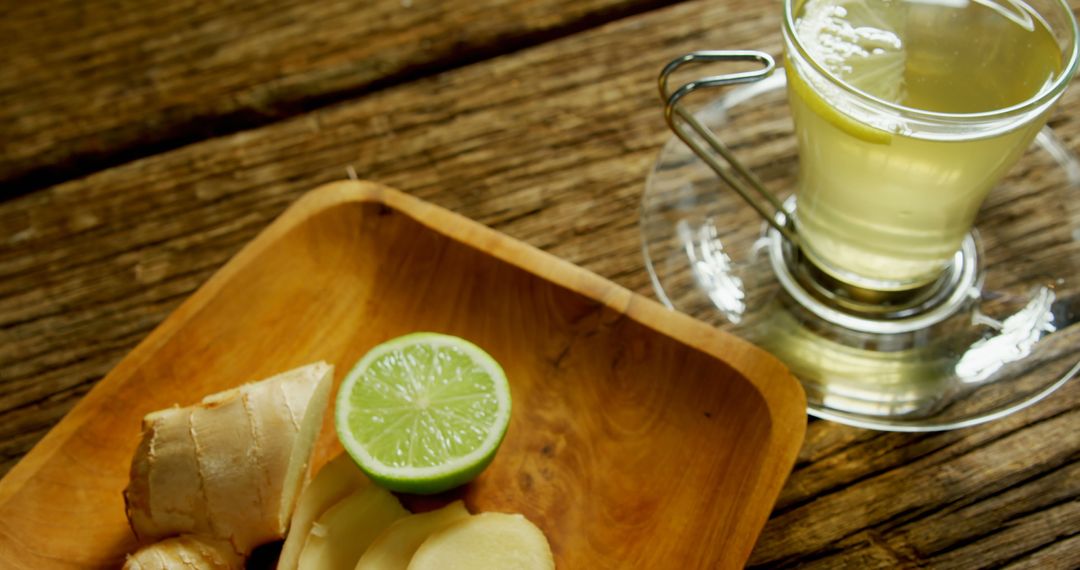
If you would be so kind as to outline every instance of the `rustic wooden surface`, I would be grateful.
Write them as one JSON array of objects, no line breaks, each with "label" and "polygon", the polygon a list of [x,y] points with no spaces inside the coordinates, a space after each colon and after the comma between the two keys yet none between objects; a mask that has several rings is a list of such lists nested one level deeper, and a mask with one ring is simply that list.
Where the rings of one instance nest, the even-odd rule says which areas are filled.
[{"label": "rustic wooden surface", "polygon": [[0,183],[7,194],[30,191],[46,184],[204,139],[265,124],[310,109],[553,39],[588,27],[664,4],[664,0],[487,0],[483,2],[433,2],[422,0],[392,0],[303,2],[271,0],[238,3],[185,0],[171,2],[50,0],[8,5],[0,27],[6,61],[0,73]]},{"label": "rustic wooden surface", "polygon": [[[208,394],[317,360],[352,364],[377,342],[418,330],[445,332],[475,341],[499,361],[510,379],[515,411],[498,455],[484,473],[458,493],[472,512],[521,512],[544,530],[560,568],[602,567],[617,553],[623,568],[692,567],[741,568],[750,553],[803,441],[805,399],[797,380],[776,359],[751,344],[651,302],[597,276],[448,211],[376,184],[339,180],[308,193],[221,270],[131,353],[0,483],[0,553],[7,569],[116,568],[136,546],[120,500],[144,414],[180,402],[186,405]],[[317,447],[315,463],[342,450],[328,416]],[[688,379],[683,382],[656,382],[665,376]]]},{"label": "rustic wooden surface", "polygon": [[[0,203],[0,448],[6,471],[107,371],[190,293],[303,192],[320,183],[345,178],[346,168],[449,208],[650,296],[637,235],[637,207],[645,176],[667,134],[656,102],[654,76],[666,60],[691,49],[756,47],[779,53],[779,14],[776,5],[734,0],[683,3],[661,8],[597,3],[597,13],[622,16],[598,27],[599,16],[570,15],[552,36],[523,34],[538,45],[494,58],[506,36],[490,31],[471,58],[455,59],[453,45],[385,85],[371,78],[312,101],[319,108],[303,113],[283,102],[262,126],[228,124],[239,104],[222,88],[217,101],[179,119],[165,132],[193,133],[177,138],[156,134],[155,113],[142,104],[124,120],[106,127],[68,101],[64,106],[76,118],[31,105],[38,96],[29,82],[0,74],[3,101],[21,101],[25,120],[44,126],[62,120],[88,125],[80,136],[104,138],[116,124],[127,125],[129,142],[104,149],[84,167],[110,166]],[[988,426],[932,435],[883,434],[811,420],[804,449],[751,560],[752,567],[871,568],[1071,568],[1080,566],[1080,384],[1073,381],[1045,402]],[[50,151],[22,153],[6,171],[17,193],[36,188],[29,173],[65,169],[89,153],[64,130],[54,130],[40,143]],[[1071,149],[1080,151],[1080,90],[1073,86],[1050,121]],[[5,42],[63,46],[65,34],[80,33],[58,24],[32,34],[5,30]],[[122,30],[101,24],[98,35],[117,38],[118,47],[100,49],[111,58],[127,57]],[[184,32],[164,16],[149,22],[161,39]],[[269,82],[289,82],[306,71],[283,65]],[[214,130],[219,115],[234,134],[196,141]],[[30,19],[48,11],[28,2],[13,13]],[[145,158],[130,160],[133,148],[146,136],[150,143]],[[209,30],[225,27],[219,10],[203,17]],[[2,121],[3,157],[10,156],[11,126]],[[109,84],[88,70],[82,91]],[[158,153],[159,136],[189,144]],[[56,21],[78,22],[71,6]],[[318,71],[313,71],[310,89],[322,93]],[[314,48],[294,56],[311,64]],[[165,69],[150,59],[142,73]],[[428,55],[397,55],[403,61]]]}]

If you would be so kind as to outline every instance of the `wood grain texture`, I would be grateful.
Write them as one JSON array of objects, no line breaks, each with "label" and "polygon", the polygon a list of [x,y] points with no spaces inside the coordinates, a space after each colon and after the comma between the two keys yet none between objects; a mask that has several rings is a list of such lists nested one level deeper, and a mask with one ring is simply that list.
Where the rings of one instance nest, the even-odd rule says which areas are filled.
[{"label": "wood grain texture", "polygon": [[[620,559],[622,568],[742,568],[803,442],[805,400],[800,385],[775,358],[746,342],[649,301],[581,269],[451,213],[377,185],[342,181],[307,194],[220,271],[129,354],[0,484],[0,553],[7,568],[113,568],[135,547],[120,500],[144,414],[316,360],[337,363],[336,380],[373,345],[419,329],[468,337],[494,356],[507,372],[515,408],[507,434],[493,463],[462,492],[470,511],[520,512],[544,530],[560,567],[584,569]],[[341,451],[328,416],[318,446],[320,460]]]},{"label": "wood grain texture", "polygon": [[662,4],[663,0],[486,0],[482,2],[406,0],[264,0],[241,2],[185,0],[173,2],[51,0],[8,4],[0,28],[6,64],[0,68],[0,187],[6,193],[25,191],[65,176],[85,173],[198,140],[257,126],[370,91],[531,45]]},{"label": "wood grain texture", "polygon": [[[650,296],[651,288],[641,260],[636,211],[646,175],[667,135],[656,99],[654,77],[667,59],[694,49],[755,47],[778,53],[779,15],[771,4],[692,2],[653,12],[521,52],[390,89],[265,128],[196,144],[0,204],[0,448],[7,469],[96,381],[218,267],[304,191],[321,182],[342,179],[349,164],[364,178],[383,181],[463,214]],[[757,567],[960,567],[1071,568],[1077,566],[1080,490],[1071,470],[1080,458],[1080,436],[1072,413],[1080,404],[1080,386],[1074,381],[1044,402],[1007,419],[974,429],[931,435],[881,434],[818,421],[809,422],[806,445],[750,563]],[[1050,122],[1071,149],[1080,150],[1080,90],[1074,84]],[[742,150],[750,163],[763,164],[769,155]]]}]

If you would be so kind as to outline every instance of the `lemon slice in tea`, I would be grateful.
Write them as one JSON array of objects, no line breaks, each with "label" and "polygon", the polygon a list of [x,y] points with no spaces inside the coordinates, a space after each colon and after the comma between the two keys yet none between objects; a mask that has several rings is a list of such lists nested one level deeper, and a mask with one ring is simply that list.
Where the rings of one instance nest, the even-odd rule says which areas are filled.
[{"label": "lemon slice in tea", "polygon": [[[836,78],[865,93],[892,103],[902,103],[906,95],[905,77],[907,56],[903,42],[897,31],[903,28],[905,15],[894,3],[877,0],[809,0],[803,7],[796,21],[796,34],[812,58]],[[874,144],[889,144],[892,138],[891,125],[877,124],[882,118],[869,116],[845,104],[845,96],[839,88],[813,76],[802,78],[798,72],[788,72],[788,78],[795,92],[819,115],[850,135]]]},{"label": "lemon slice in tea", "polygon": [[898,33],[904,26],[904,13],[898,3],[879,0],[809,0],[804,6],[797,23],[797,35],[813,59],[843,81],[868,94],[893,103],[902,103],[905,95],[906,54],[902,40]]},{"label": "lemon slice in tea", "polygon": [[436,493],[461,485],[478,475],[492,460],[505,434],[511,411],[510,391],[504,372],[493,358],[474,344],[457,337],[432,333],[415,333],[391,340],[375,347],[361,359],[343,380],[336,400],[335,423],[338,436],[345,449],[371,479],[390,490],[424,494]]}]

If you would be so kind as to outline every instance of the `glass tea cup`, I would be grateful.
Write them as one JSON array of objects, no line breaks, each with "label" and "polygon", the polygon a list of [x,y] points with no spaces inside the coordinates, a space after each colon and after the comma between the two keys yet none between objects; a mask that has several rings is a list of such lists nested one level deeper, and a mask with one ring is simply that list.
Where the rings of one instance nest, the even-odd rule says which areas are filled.
[{"label": "glass tea cup", "polygon": [[908,291],[936,281],[956,255],[986,195],[1030,145],[1075,72],[1077,61],[1077,25],[1067,4],[1061,0],[1004,1],[954,0],[785,0],[783,30],[789,101],[794,121],[800,161],[794,222],[802,254],[818,269],[839,282],[872,291]]}]

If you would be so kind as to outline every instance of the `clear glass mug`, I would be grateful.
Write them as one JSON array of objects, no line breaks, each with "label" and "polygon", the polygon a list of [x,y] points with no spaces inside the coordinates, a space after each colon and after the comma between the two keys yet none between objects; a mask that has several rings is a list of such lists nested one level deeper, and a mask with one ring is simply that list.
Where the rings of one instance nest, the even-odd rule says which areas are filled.
[{"label": "clear glass mug", "polygon": [[[878,97],[845,81],[813,57],[814,49],[801,37],[797,17],[805,2],[786,0],[783,26],[789,96],[799,144],[800,166],[796,223],[804,254],[818,267],[841,281],[874,290],[901,290],[921,286],[936,279],[957,251],[986,195],[1028,148],[1075,72],[1077,61],[1076,23],[1065,1],[969,2],[880,2],[877,11],[893,10],[894,15],[881,15],[882,24],[892,19],[903,24],[904,50],[906,69],[900,79],[909,83],[907,97],[924,108],[895,103],[880,96],[892,79],[878,70]],[[960,65],[989,68],[987,86],[959,85],[940,75],[958,72],[942,61],[941,52],[961,61]],[[893,64],[886,50],[878,56],[880,69]],[[1009,85],[994,85],[993,74],[1009,75]],[[889,43],[889,38],[870,38],[867,43]],[[934,26],[951,28],[951,33],[929,30]],[[858,7],[855,2],[845,2],[849,13]]]},{"label": "clear glass mug", "polygon": [[[788,93],[800,155],[794,224],[798,248],[819,272],[860,291],[908,292],[935,282],[954,259],[986,195],[1028,148],[1077,70],[1077,24],[1065,0],[995,1],[984,0],[785,0],[783,29]],[[768,75],[769,70],[709,78],[689,84],[669,97],[669,123],[678,98],[698,87],[750,82]],[[856,35],[869,55],[862,60],[828,61],[839,52],[820,47],[830,35],[844,39]],[[806,24],[810,17],[800,11],[815,3],[872,25],[831,26],[835,21]],[[739,172],[747,173],[715,138],[679,109],[675,110]],[[714,59],[769,60],[768,56],[757,52],[716,52]],[[665,96],[667,75],[693,55],[668,67],[660,81]],[[995,84],[989,79],[1004,68],[1007,82]],[[862,66],[844,78],[842,70]]]}]

